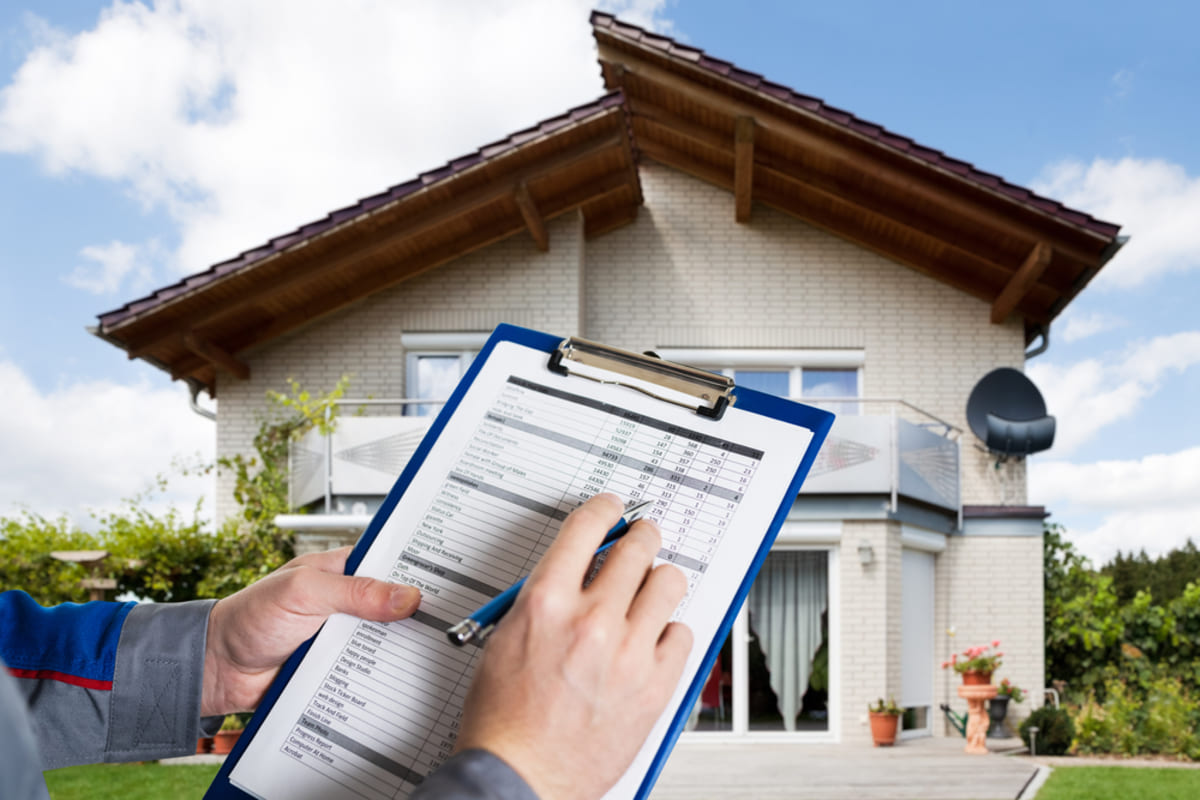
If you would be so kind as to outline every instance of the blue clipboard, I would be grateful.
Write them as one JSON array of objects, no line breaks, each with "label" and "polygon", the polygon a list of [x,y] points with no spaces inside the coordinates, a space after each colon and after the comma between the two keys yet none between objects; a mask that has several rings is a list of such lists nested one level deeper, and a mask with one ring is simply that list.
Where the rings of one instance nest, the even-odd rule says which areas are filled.
[{"label": "blue clipboard", "polygon": [[[605,365],[633,378],[628,385],[635,389],[662,374],[673,390],[679,389],[679,380],[696,383],[697,416],[719,418],[728,406],[807,429],[811,434],[809,444],[757,550],[711,641],[659,748],[636,793],[637,800],[647,798],[688,719],[736,617],[779,532],[833,422],[833,413],[753,390],[734,386],[732,381],[705,372],[581,340],[569,339],[502,323],[493,332],[438,415],[347,560],[346,575],[355,572],[427,458],[436,441],[450,423],[470,387],[499,343],[510,342],[547,353],[547,369],[567,373],[571,371],[561,356],[575,345],[583,363],[589,362],[585,355],[607,361]],[[229,782],[231,774],[310,649],[315,636],[297,649],[285,664],[206,793],[206,800],[253,798]]]}]

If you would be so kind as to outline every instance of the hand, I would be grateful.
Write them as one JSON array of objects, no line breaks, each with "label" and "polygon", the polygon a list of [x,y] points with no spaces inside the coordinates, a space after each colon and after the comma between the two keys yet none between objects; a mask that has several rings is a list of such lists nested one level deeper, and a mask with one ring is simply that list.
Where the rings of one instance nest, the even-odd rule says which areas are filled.
[{"label": "hand", "polygon": [[656,524],[639,520],[614,547],[591,585],[581,587],[597,547],[624,510],[615,495],[600,495],[583,504],[566,519],[558,536],[529,577],[511,610],[489,638],[467,698],[457,750],[483,748],[506,760],[541,798],[598,798],[625,772],[673,693],[693,643],[688,627],[668,620],[687,590],[684,573],[669,564],[650,569],[662,542]]},{"label": "hand", "polygon": [[372,621],[387,622],[410,616],[420,603],[420,593],[415,587],[342,574],[351,548],[309,554],[293,559],[265,578],[217,602],[211,611],[207,637],[201,712],[204,717],[255,709],[280,668],[296,648],[315,633],[331,613],[342,612]]}]

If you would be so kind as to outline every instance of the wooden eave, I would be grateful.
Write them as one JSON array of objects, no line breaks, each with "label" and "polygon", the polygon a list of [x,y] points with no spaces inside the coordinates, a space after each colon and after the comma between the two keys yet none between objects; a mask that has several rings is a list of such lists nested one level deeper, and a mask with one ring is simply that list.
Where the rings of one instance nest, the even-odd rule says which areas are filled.
[{"label": "wooden eave", "polygon": [[643,201],[625,111],[619,92],[483,149],[459,161],[421,177],[424,184],[393,199],[370,198],[250,252],[102,316],[95,334],[127,351],[130,358],[142,358],[215,396],[217,371],[245,379],[250,370],[240,354],[377,292],[513,235],[528,235],[538,250],[552,248],[547,223],[564,213],[582,211],[585,236],[594,236],[634,220]]},{"label": "wooden eave", "polygon": [[1014,314],[1024,321],[1028,342],[1059,313],[1119,248],[1118,227],[1067,208],[812,99],[803,97],[691,48],[596,12],[592,18],[605,87],[624,92],[639,153],[732,192],[731,218],[752,225],[752,205],[761,202],[979,298],[991,305],[989,319],[1000,324]]}]

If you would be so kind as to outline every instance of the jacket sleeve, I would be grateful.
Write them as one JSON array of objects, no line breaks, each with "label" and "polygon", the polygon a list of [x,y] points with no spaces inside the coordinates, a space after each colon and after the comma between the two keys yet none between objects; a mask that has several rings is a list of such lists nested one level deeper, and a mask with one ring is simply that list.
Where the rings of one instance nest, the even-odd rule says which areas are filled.
[{"label": "jacket sleeve", "polygon": [[214,601],[196,601],[174,604],[94,603],[41,607],[23,592],[0,593],[0,655],[26,701],[45,770],[86,763],[146,760],[192,753],[201,728],[200,705],[208,615]]},{"label": "jacket sleeve", "polygon": [[504,761],[488,751],[475,749],[458,753],[425,779],[408,800],[538,800],[537,796],[524,780]]}]

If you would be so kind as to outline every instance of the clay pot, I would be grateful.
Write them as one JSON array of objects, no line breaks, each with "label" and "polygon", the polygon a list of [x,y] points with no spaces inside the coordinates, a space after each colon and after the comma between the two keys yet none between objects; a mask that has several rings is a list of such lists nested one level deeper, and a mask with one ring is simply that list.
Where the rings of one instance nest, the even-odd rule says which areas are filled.
[{"label": "clay pot", "polygon": [[235,731],[220,731],[216,733],[213,739],[212,753],[217,754],[227,754],[231,752],[237,740],[240,736],[242,732],[240,729]]},{"label": "clay pot", "polygon": [[206,754],[211,751],[213,744],[213,737],[199,737],[197,741],[196,754]]},{"label": "clay pot", "polygon": [[962,673],[962,681],[963,685],[987,685],[991,683],[991,672],[967,671]]},{"label": "clay pot", "polygon": [[896,738],[900,719],[900,715],[875,712],[869,712],[872,737],[876,747],[894,745]]}]

